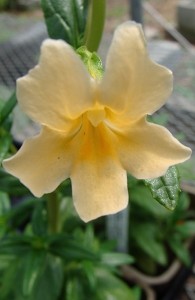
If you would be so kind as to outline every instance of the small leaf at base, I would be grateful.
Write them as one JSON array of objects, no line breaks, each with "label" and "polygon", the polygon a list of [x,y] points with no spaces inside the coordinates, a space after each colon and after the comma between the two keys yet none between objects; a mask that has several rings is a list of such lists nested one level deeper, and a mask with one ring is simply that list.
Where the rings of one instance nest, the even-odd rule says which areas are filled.
[{"label": "small leaf at base", "polygon": [[169,168],[164,176],[154,179],[150,179],[144,180],[144,181],[146,185],[150,190],[154,199],[158,201],[159,203],[165,207],[170,210],[174,210],[177,204],[179,192],[180,192],[179,180],[179,176],[176,167],[173,166]]}]

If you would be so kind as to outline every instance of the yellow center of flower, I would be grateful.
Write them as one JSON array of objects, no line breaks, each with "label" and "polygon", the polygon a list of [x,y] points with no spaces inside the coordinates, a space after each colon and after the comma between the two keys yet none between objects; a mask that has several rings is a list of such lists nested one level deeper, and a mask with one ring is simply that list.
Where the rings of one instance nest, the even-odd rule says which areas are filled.
[{"label": "yellow center of flower", "polygon": [[93,110],[89,110],[87,113],[87,117],[88,119],[94,127],[96,127],[105,119],[106,115],[105,109],[103,108],[94,108]]}]

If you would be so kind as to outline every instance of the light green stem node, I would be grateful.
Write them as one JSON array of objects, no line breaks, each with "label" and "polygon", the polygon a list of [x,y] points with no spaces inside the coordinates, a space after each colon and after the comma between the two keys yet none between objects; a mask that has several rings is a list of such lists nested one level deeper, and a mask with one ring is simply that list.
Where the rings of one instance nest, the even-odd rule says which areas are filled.
[{"label": "light green stem node", "polygon": [[88,71],[92,77],[92,78],[97,79],[101,79],[103,75],[103,67],[102,62],[99,56],[95,52],[91,53],[91,52],[87,50],[86,46],[82,46],[76,50],[77,55],[78,54],[85,65],[87,67]]}]

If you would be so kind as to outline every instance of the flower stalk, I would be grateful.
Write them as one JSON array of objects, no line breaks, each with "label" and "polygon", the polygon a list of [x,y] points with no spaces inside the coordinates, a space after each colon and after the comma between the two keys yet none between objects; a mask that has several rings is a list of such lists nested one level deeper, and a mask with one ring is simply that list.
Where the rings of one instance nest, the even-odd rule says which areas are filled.
[{"label": "flower stalk", "polygon": [[85,45],[90,52],[92,52],[97,51],[100,43],[103,32],[105,20],[106,5],[106,1],[104,0],[90,0],[89,5],[88,15],[84,41]]},{"label": "flower stalk", "polygon": [[48,229],[49,233],[55,233],[59,232],[59,201],[57,191],[47,195],[47,205],[48,223]]}]

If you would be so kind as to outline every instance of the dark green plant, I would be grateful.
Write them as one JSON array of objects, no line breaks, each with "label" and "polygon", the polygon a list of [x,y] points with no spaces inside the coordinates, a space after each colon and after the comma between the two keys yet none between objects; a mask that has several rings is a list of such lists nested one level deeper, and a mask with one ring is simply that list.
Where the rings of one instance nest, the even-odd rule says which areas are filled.
[{"label": "dark green plant", "polygon": [[169,265],[174,256],[178,257],[185,265],[189,266],[191,261],[189,252],[184,243],[195,234],[195,212],[189,209],[190,201],[189,196],[184,192],[180,194],[177,205],[174,211],[169,211],[159,204],[158,202],[154,203],[152,195],[144,183],[140,181],[131,186],[131,201],[130,230],[130,252],[135,258],[137,265],[144,271],[150,274],[155,274],[164,267],[165,268]]},{"label": "dark green plant", "polygon": [[9,0],[0,0],[0,10],[2,10],[6,8],[9,2]]},{"label": "dark green plant", "polygon": [[[82,227],[70,206],[71,202],[65,198],[61,199],[61,208],[60,225],[65,229],[57,233],[50,233],[48,227],[48,218],[45,199],[37,200],[31,197],[12,207],[11,206],[8,194],[0,192],[0,220],[1,226],[0,237],[0,282],[1,300],[7,300],[12,299],[21,300],[47,299],[52,300],[71,299],[111,299],[135,299],[133,291],[119,277],[120,273],[117,267],[125,263],[131,263],[133,260],[130,256],[112,252],[110,243],[101,243],[94,235],[93,227],[89,225],[85,228]],[[67,207],[65,215],[63,207]]]}]

